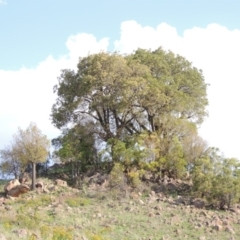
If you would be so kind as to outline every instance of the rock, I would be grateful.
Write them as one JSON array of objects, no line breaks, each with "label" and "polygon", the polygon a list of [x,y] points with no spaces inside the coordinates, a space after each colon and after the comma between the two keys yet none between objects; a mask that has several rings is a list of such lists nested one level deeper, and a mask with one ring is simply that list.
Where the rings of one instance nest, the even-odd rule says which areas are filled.
[{"label": "rock", "polygon": [[1,205],[5,204],[6,200],[4,197],[0,197],[0,205]]},{"label": "rock", "polygon": [[19,238],[26,238],[28,234],[28,230],[26,229],[20,229],[18,230],[14,230],[13,232],[18,235]]},{"label": "rock", "polygon": [[217,231],[221,231],[222,230],[222,226],[217,224],[213,226],[213,229]]},{"label": "rock", "polygon": [[174,225],[178,223],[179,223],[180,220],[178,216],[172,215],[171,219],[170,220],[170,225]]},{"label": "rock", "polygon": [[22,194],[26,193],[30,190],[29,186],[22,184],[20,185],[18,185],[11,189],[11,190],[7,192],[8,196],[15,197],[17,197]]},{"label": "rock", "polygon": [[67,180],[69,179],[69,176],[64,173],[62,173],[61,172],[60,177]]},{"label": "rock", "polygon": [[66,181],[60,179],[56,179],[55,181],[55,185],[63,187],[67,187],[68,186]]},{"label": "rock", "polygon": [[152,190],[150,193],[150,195],[154,196],[155,197],[156,196],[156,192]]},{"label": "rock", "polygon": [[139,194],[138,194],[134,192],[133,192],[131,193],[130,194],[130,198],[133,199],[138,199],[139,198]]},{"label": "rock", "polygon": [[186,202],[184,198],[180,196],[178,196],[177,199],[174,200],[174,201],[177,205],[181,204],[186,205]]},{"label": "rock", "polygon": [[199,214],[199,216],[209,217],[207,213],[205,211],[201,211]]},{"label": "rock", "polygon": [[223,220],[222,222],[224,223],[222,224],[228,226],[229,225],[229,221],[227,220]]},{"label": "rock", "polygon": [[228,210],[237,214],[240,214],[240,209],[236,207],[232,208],[231,208]]},{"label": "rock", "polygon": [[194,207],[200,209],[204,208],[205,204],[204,200],[200,199],[193,199],[191,203]]},{"label": "rock", "polygon": [[179,237],[180,233],[181,235],[181,230],[178,228],[173,231],[175,232],[177,237]]},{"label": "rock", "polygon": [[43,190],[44,187],[43,182],[37,182],[35,186],[37,186],[35,187]]},{"label": "rock", "polygon": [[154,209],[157,210],[162,211],[163,210],[162,207],[158,206],[155,206]]},{"label": "rock", "polygon": [[50,192],[47,188],[43,188],[43,193],[49,193]]},{"label": "rock", "polygon": [[148,215],[148,217],[153,217],[155,215],[151,212],[149,212]]},{"label": "rock", "polygon": [[214,217],[214,218],[211,223],[214,227],[216,225],[222,226],[223,224],[222,220],[220,219],[218,218],[220,217]]},{"label": "rock", "polygon": [[20,185],[20,183],[18,179],[15,179],[10,181],[4,186],[4,190],[6,194],[7,193],[13,188],[18,185]]},{"label": "rock", "polygon": [[107,185],[108,181],[107,182],[108,178],[107,174],[102,175],[99,173],[97,173],[93,175],[94,176],[89,177],[88,182],[88,184],[96,184],[100,185],[104,184]]},{"label": "rock", "polygon": [[228,225],[225,229],[225,231],[231,233],[231,234],[235,234],[235,231],[229,226]]},{"label": "rock", "polygon": [[129,207],[127,207],[126,206],[125,211],[132,211],[133,209]]},{"label": "rock", "polygon": [[20,175],[19,180],[19,182],[23,184],[28,183],[31,179],[32,177],[29,173],[25,172],[24,173]]},{"label": "rock", "polygon": [[6,208],[5,209],[8,211],[12,210],[12,207],[8,205],[4,207]]},{"label": "rock", "polygon": [[12,197],[8,195],[7,194],[6,198],[11,200],[15,200],[16,198],[17,197]]},{"label": "rock", "polygon": [[164,236],[162,236],[161,240],[168,240],[168,237]]},{"label": "rock", "polygon": [[7,238],[2,234],[0,234],[0,240],[7,240]]}]

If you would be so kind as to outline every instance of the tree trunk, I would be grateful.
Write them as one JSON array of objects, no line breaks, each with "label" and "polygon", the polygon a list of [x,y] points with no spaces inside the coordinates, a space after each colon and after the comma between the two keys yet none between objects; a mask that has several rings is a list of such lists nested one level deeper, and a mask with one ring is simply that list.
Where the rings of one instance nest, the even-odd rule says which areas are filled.
[{"label": "tree trunk", "polygon": [[74,168],[74,164],[73,160],[71,160],[72,174],[72,179],[74,179],[74,173],[75,169]]},{"label": "tree trunk", "polygon": [[34,162],[32,162],[32,190],[35,190],[36,188],[36,163]]}]

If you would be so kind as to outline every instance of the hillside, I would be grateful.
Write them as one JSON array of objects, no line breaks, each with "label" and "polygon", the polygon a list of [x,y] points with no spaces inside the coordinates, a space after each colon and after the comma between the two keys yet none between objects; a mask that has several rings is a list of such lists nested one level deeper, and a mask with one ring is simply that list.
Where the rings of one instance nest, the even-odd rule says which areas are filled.
[{"label": "hillside", "polygon": [[[38,180],[44,183],[44,187],[35,191],[31,191],[14,199],[5,198],[2,191],[0,201],[0,211],[1,215],[0,236],[0,240],[31,239],[41,239],[68,240],[72,239],[85,240],[121,240],[125,239],[130,240],[145,240],[196,239],[200,240],[215,239],[240,239],[240,210],[237,205],[232,209],[228,211],[206,210],[205,208],[199,209],[200,205],[188,202],[188,197],[180,197],[175,194],[165,195],[163,192],[153,191],[151,187],[142,183],[141,188],[135,189],[119,186],[110,188],[106,183],[98,184],[93,181],[89,184],[83,184],[81,189],[73,188],[65,185],[65,182],[51,180],[46,178]],[[0,188],[3,190],[3,182]]]}]

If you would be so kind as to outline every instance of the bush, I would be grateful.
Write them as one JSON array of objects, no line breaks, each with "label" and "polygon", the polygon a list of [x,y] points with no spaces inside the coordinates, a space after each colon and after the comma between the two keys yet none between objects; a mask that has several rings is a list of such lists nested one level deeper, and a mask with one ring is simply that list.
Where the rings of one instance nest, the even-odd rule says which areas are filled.
[{"label": "bush", "polygon": [[138,187],[141,183],[139,171],[132,171],[128,173],[128,178],[130,186],[134,188]]},{"label": "bush", "polygon": [[112,167],[112,171],[110,173],[109,185],[111,188],[118,187],[125,187],[127,182],[126,183],[126,178],[124,173],[123,170],[123,166],[119,163],[115,163],[113,169]]}]

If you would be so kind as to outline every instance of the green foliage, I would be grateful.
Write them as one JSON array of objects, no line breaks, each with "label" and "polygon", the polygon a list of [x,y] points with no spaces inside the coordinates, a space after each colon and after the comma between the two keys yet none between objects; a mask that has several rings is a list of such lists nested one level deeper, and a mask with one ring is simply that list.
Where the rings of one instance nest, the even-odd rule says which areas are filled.
[{"label": "green foliage", "polygon": [[39,237],[35,234],[31,234],[33,235],[29,236],[28,240],[37,240],[38,238]]},{"label": "green foliage", "polygon": [[49,236],[51,236],[51,239],[54,240],[73,240],[73,238],[72,229],[61,226],[52,227],[45,225],[44,225],[40,227],[41,238],[42,237],[44,239],[49,239]]},{"label": "green foliage", "polygon": [[172,142],[172,146],[169,151],[165,158],[166,159],[163,164],[163,169],[168,169],[171,173],[171,174],[177,178],[181,178],[185,172],[187,163],[185,159],[184,158],[182,145],[177,137],[173,137]]},{"label": "green foliage", "polygon": [[[168,172],[171,176],[178,177],[185,175],[186,171],[194,166],[195,160],[201,158],[205,149],[203,144],[197,134],[197,127],[203,120],[207,113],[205,109],[208,103],[206,93],[207,85],[204,81],[202,71],[197,69],[183,57],[159,48],[154,51],[139,49],[126,57],[116,53],[101,53],[90,55],[79,60],[77,72],[67,69],[61,72],[58,84],[54,87],[54,91],[57,95],[57,101],[53,106],[51,115],[53,124],[60,129],[64,129],[70,122],[74,127],[70,129],[59,139],[61,147],[57,152],[59,158],[69,160],[82,162],[88,159],[95,159],[89,153],[94,152],[92,146],[103,143],[106,147],[105,155],[101,155],[104,161],[108,157],[108,162],[112,160],[114,167],[112,171],[111,182],[112,186],[117,186],[118,181],[122,182],[122,176],[116,163],[121,163],[124,171],[129,172],[129,180],[133,185],[137,185],[138,174],[137,170],[145,169],[157,172]],[[88,133],[83,136],[91,136],[89,145],[80,144],[78,140],[82,132]],[[77,131],[78,126],[90,126],[91,131]],[[96,161],[88,161],[89,165],[95,165]]]},{"label": "green foliage", "polygon": [[61,227],[57,226],[59,227],[54,227],[53,230],[53,235],[52,240],[73,240],[72,230],[68,228],[63,227],[59,226]]},{"label": "green foliage", "polygon": [[151,94],[147,100],[151,102],[148,113],[152,116],[154,112],[158,117],[160,113],[169,113],[170,110],[174,114],[179,114],[181,118],[190,119],[197,122],[201,122],[206,114],[205,108],[207,104],[206,91],[207,86],[204,82],[202,71],[192,67],[191,63],[181,56],[173,54],[171,51],[167,52],[160,48],[156,49],[158,50],[153,51],[138,49],[130,58],[141,63],[151,69],[152,83],[150,90]]},{"label": "green foliage", "polygon": [[94,136],[91,132],[92,127],[91,122],[85,125],[77,124],[73,128],[69,129],[64,129],[61,136],[57,138],[52,140],[52,142],[55,147],[54,155],[59,158],[63,162],[67,162],[72,161],[72,167],[71,172],[72,170],[73,175],[80,172],[85,172],[89,166],[93,166],[98,164],[97,157],[96,148],[94,144]]},{"label": "green foliage", "polygon": [[143,131],[155,132],[162,127],[157,121],[165,114],[178,119],[183,119],[193,122],[200,123],[206,114],[205,108],[207,104],[206,93],[206,85],[202,76],[202,72],[193,67],[186,59],[171,52],[165,52],[160,48],[155,51],[139,50],[129,56],[124,56],[117,54],[102,53],[96,54],[80,59],[77,72],[70,70],[63,70],[59,79],[59,83],[54,88],[58,98],[52,109],[52,117],[53,123],[57,128],[62,128],[69,123],[90,122],[94,122],[94,133],[97,137],[106,142],[110,139],[114,138],[121,141],[125,135],[139,134]]},{"label": "green foliage", "polygon": [[2,223],[5,230],[7,231],[11,231],[13,227],[11,222],[7,221],[3,221]]},{"label": "green foliage", "polygon": [[28,164],[32,164],[32,186],[35,190],[36,166],[37,163],[45,162],[49,154],[50,142],[47,138],[47,136],[42,134],[42,133],[35,124],[31,122],[29,126],[26,130],[22,130],[19,126],[17,133],[13,137],[13,141],[10,146],[0,152],[1,154],[1,158],[3,159],[1,167],[3,172],[7,172],[15,175],[15,178],[18,178],[20,173],[23,173]]},{"label": "green foliage", "polygon": [[228,158],[224,158],[218,167],[218,171],[213,181],[213,192],[214,196],[220,200],[222,205],[226,205],[229,207],[234,203],[238,202],[240,198],[240,163],[239,161],[233,158],[229,159]]},{"label": "green foliage", "polygon": [[33,216],[30,217],[23,213],[24,214],[18,214],[16,220],[18,222],[19,226],[29,229],[36,229],[38,225],[39,224],[41,219],[38,214],[37,215],[35,211],[33,215]]},{"label": "green foliage", "polygon": [[119,163],[115,163],[110,173],[109,185],[110,187],[114,187],[125,186],[126,182],[126,180],[125,176],[123,172],[124,170],[123,166]]},{"label": "green foliage", "polygon": [[[51,115],[53,124],[58,128],[63,130],[63,134],[54,143],[58,148],[55,153],[63,161],[73,161],[73,167],[85,171],[89,165],[97,168],[99,164],[96,146],[106,146],[106,150],[101,156],[104,161],[107,157],[113,167],[110,174],[110,187],[124,186],[127,177],[130,184],[135,188],[139,183],[141,169],[153,171],[158,174],[167,173],[172,177],[181,178],[190,172],[193,180],[193,192],[198,196],[204,196],[210,200],[215,198],[219,201],[225,201],[229,206],[239,198],[239,166],[237,160],[223,158],[215,148],[208,148],[206,143],[198,135],[197,128],[207,114],[206,107],[208,103],[206,93],[207,87],[201,70],[199,70],[183,57],[159,48],[154,51],[139,49],[127,57],[116,53],[101,53],[90,55],[79,60],[77,72],[67,69],[62,71],[58,83],[54,88],[57,98],[56,102],[53,106]],[[74,127],[70,129],[65,129],[70,123]]]},{"label": "green foliage", "polygon": [[145,152],[138,143],[138,137],[133,135],[134,136],[128,136],[123,140],[114,139],[110,139],[108,142],[112,149],[112,155],[114,162],[121,162],[126,168],[128,167],[135,166],[139,165],[141,161],[145,156]]},{"label": "green foliage", "polygon": [[50,226],[44,225],[42,226],[41,226],[39,230],[40,230],[41,236],[42,238],[47,239],[49,237],[49,233],[53,230],[52,229]]},{"label": "green foliage", "polygon": [[215,148],[210,148],[205,152],[205,157],[201,158],[196,161],[192,171],[193,183],[193,191],[198,195],[202,195],[206,197],[210,201],[217,201],[220,208],[225,206],[230,207],[234,203],[238,202],[240,197],[240,164],[239,160],[232,158],[225,158],[219,154],[219,150]]},{"label": "green foliage", "polygon": [[47,138],[47,136],[42,134],[42,133],[34,123],[30,123],[29,127],[25,130],[23,130],[19,128],[17,133],[14,136],[14,142],[16,150],[17,157],[20,162],[29,164],[30,163],[34,162],[35,163],[44,162],[46,161],[49,154],[50,142]]},{"label": "green foliage", "polygon": [[69,205],[67,206],[74,207],[85,206],[90,204],[91,203],[90,199],[79,197],[81,196],[74,196],[73,198],[73,196],[70,198],[65,200],[65,202]]},{"label": "green foliage", "polygon": [[98,234],[87,234],[89,240],[105,240],[105,238]]},{"label": "green foliage", "polygon": [[19,161],[16,152],[16,147],[12,144],[10,145],[4,149],[0,150],[1,159],[0,166],[1,173],[4,174],[10,175],[12,174],[17,178],[26,167],[26,164]]},{"label": "green foliage", "polygon": [[132,186],[134,188],[138,187],[141,183],[140,177],[140,173],[137,171],[132,171],[128,173],[128,179],[130,186]]},{"label": "green foliage", "polygon": [[[31,199],[27,199],[21,198],[15,200],[16,203],[20,204],[21,208],[26,209],[33,208],[37,208],[39,206],[47,206],[52,203],[53,199],[52,200],[52,196],[48,195],[41,195],[36,198]],[[14,204],[13,202],[10,204]]]},{"label": "green foliage", "polygon": [[211,192],[213,188],[213,181],[212,183],[214,176],[214,167],[209,157],[208,156],[204,156],[206,157],[198,159],[195,162],[195,164],[192,171],[193,185],[193,190],[200,198],[202,194],[203,195],[207,194],[207,196],[211,198],[209,195]]}]

